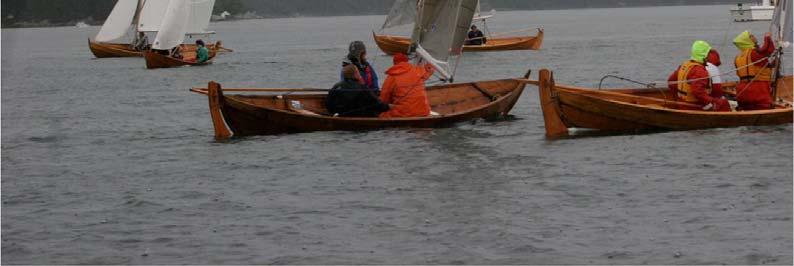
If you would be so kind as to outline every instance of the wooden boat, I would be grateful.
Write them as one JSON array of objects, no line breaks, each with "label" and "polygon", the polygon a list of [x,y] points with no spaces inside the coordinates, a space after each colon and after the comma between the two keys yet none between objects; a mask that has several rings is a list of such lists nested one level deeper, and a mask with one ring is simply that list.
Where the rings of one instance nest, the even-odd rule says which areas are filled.
[{"label": "wooden boat", "polygon": [[130,44],[116,43],[110,43],[96,42],[89,39],[88,41],[90,50],[95,56],[97,58],[129,57],[143,57],[143,52],[135,50],[130,48]]},{"label": "wooden boat", "polygon": [[[547,137],[554,138],[567,136],[570,128],[583,128],[617,132],[653,130],[688,130],[731,127],[771,125],[792,123],[792,77],[788,76],[779,80],[777,88],[787,88],[776,95],[782,100],[775,105],[774,109],[757,111],[719,112],[684,110],[685,109],[697,109],[697,106],[686,103],[677,102],[666,99],[666,89],[634,89],[600,90],[555,84],[551,71],[541,70],[539,81],[529,82],[540,87],[540,99],[544,117]],[[728,93],[735,87],[735,83],[728,83],[723,85]]]},{"label": "wooden boat", "polygon": [[[143,57],[142,51],[136,49],[129,43],[122,43],[119,40],[128,34],[131,27],[133,35],[137,37],[139,33],[138,29],[136,25],[140,22],[141,11],[145,5],[145,1],[141,0],[118,0],[113,9],[106,19],[102,27],[93,40],[89,39],[88,42],[90,51],[98,58],[127,57]],[[135,43],[136,39],[130,43]]]},{"label": "wooden boat", "polygon": [[223,49],[219,42],[215,45],[208,45],[209,53],[209,61],[200,64],[195,62],[196,54],[196,45],[182,45],[182,51],[183,59],[174,58],[166,55],[163,55],[152,50],[147,51],[144,53],[147,69],[168,68],[186,66],[198,66],[211,64],[213,59],[219,53],[219,49]]},{"label": "wooden boat", "polygon": [[[427,88],[427,94],[432,110],[441,115],[428,117],[383,119],[377,118],[332,117],[324,106],[327,93],[316,93],[324,89],[222,89],[220,84],[211,81],[207,88],[195,88],[190,90],[197,93],[208,95],[210,112],[215,132],[215,138],[219,140],[235,136],[265,135],[319,131],[368,130],[397,127],[407,127],[426,128],[447,126],[454,123],[480,118],[497,118],[506,116],[520,97],[527,83],[527,79],[507,79],[501,80],[435,86]],[[279,94],[262,95],[226,94],[230,92],[258,92],[276,92]],[[297,110],[292,107],[292,101],[299,101],[303,107]]]},{"label": "wooden boat", "polygon": [[[478,46],[464,45],[463,52],[489,52],[498,51],[521,50],[537,50],[541,49],[544,36],[544,31],[539,28],[536,36],[507,37],[503,38],[489,38],[487,44]],[[411,42],[410,38],[396,36],[382,35],[378,35],[373,32],[373,36],[376,43],[381,50],[387,54],[391,55],[397,53],[405,53],[407,52]]]},{"label": "wooden boat", "polygon": [[[209,59],[203,63],[196,63],[196,45],[191,43],[183,44],[187,36],[192,38],[198,36],[214,36],[215,32],[207,31],[215,1],[204,1],[170,0],[167,4],[167,10],[164,14],[159,30],[150,49],[144,53],[147,69],[176,67],[190,65],[194,66],[211,64],[212,59],[216,56],[219,50],[224,49],[220,41],[213,45],[208,45],[209,53]],[[166,55],[161,54],[158,52],[169,51],[178,47],[180,50],[181,58],[176,58]]]}]

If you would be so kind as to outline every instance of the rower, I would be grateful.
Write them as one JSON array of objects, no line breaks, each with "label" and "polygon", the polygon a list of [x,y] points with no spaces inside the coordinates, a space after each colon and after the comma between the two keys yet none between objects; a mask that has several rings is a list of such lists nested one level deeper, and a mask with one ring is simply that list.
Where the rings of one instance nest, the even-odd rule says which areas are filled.
[{"label": "rower", "polygon": [[710,77],[706,65],[706,60],[707,56],[712,49],[710,45],[704,41],[698,40],[693,43],[691,56],[690,60],[683,63],[672,73],[668,79],[668,85],[671,92],[678,97],[675,98],[679,101],[697,105],[699,110],[708,111],[730,111],[730,103],[725,99],[711,96],[712,90]]}]

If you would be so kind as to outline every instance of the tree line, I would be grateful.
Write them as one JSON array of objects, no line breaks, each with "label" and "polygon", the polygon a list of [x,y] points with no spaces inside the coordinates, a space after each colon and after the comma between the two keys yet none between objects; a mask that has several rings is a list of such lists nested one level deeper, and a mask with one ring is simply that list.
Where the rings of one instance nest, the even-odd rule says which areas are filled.
[{"label": "tree line", "polygon": [[[2,0],[0,3],[2,11],[2,27],[69,25],[81,21],[91,24],[100,24],[111,11],[116,1],[108,0]],[[388,11],[394,0],[241,0],[216,0],[215,15],[227,10],[234,15],[250,12],[260,17],[322,16],[335,15],[361,15],[384,14]],[[553,0],[482,0],[484,9],[517,9],[522,10],[607,7],[634,6],[671,5],[719,4],[735,4],[737,0],[569,0],[565,1]]]}]

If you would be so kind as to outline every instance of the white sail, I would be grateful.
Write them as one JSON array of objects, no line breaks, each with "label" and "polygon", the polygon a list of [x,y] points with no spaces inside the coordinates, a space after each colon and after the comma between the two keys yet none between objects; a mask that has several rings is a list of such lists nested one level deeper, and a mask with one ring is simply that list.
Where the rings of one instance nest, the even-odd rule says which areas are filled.
[{"label": "white sail", "polygon": [[216,0],[191,0],[189,19],[188,24],[187,33],[206,33],[210,20],[214,6]]},{"label": "white sail", "polygon": [[455,70],[450,67],[449,62],[450,57],[460,55],[479,0],[421,0],[412,38],[412,43],[415,47],[417,53],[426,61],[432,64],[443,78],[449,80],[453,78]]},{"label": "white sail", "polygon": [[395,27],[409,24],[415,22],[417,11],[417,0],[396,0],[389,13],[386,20],[382,26],[381,30]]},{"label": "white sail", "polygon": [[166,16],[166,12],[172,0],[147,0],[144,4],[142,9],[139,15],[138,23],[137,27],[139,32],[157,32],[159,31],[164,19]]},{"label": "white sail", "polygon": [[152,49],[164,50],[168,50],[182,44],[187,31],[190,11],[190,4],[189,0],[170,0],[163,19],[162,24],[152,45]]},{"label": "white sail", "polygon": [[100,42],[107,42],[119,39],[126,35],[130,27],[134,23],[134,19],[138,6],[138,0],[119,0],[116,4],[99,32],[94,39]]}]

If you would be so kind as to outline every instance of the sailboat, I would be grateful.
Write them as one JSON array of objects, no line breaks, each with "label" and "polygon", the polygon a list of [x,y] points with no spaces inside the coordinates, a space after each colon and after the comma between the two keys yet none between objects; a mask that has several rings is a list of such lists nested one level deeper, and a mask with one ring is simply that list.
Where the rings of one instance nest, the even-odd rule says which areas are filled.
[{"label": "sailboat", "polygon": [[[551,70],[541,70],[540,79],[531,83],[539,86],[541,106],[543,112],[547,137],[556,138],[568,136],[570,128],[592,129],[601,131],[620,132],[687,130],[730,127],[790,124],[793,119],[792,106],[794,83],[791,75],[781,75],[780,68],[782,64],[778,64],[777,74],[773,83],[772,95],[775,102],[773,108],[766,110],[730,112],[698,111],[699,107],[667,98],[666,89],[651,88],[641,89],[618,89],[604,90],[555,84]],[[792,40],[792,0],[784,0],[777,3],[772,26],[778,49],[777,54],[780,59],[785,51],[790,51]],[[735,95],[736,82],[723,84],[723,88],[728,96]]]},{"label": "sailboat", "polygon": [[[524,36],[496,37],[499,34],[492,34],[488,29],[486,20],[493,17],[495,15],[482,15],[480,10],[479,0],[473,17],[473,21],[478,21],[483,24],[487,34],[487,43],[480,45],[464,45],[463,52],[483,52],[498,51],[521,50],[537,50],[541,49],[544,36],[544,31],[539,27],[535,36],[528,35]],[[421,5],[421,1],[413,0],[396,0],[389,13],[380,31],[382,32],[386,30],[411,23],[416,15],[417,5]],[[409,49],[411,43],[411,39],[406,37],[386,35],[379,35],[373,31],[373,38],[380,49],[387,54],[391,55],[397,53],[406,53]]]},{"label": "sailboat", "polygon": [[116,4],[100,30],[93,40],[88,40],[90,50],[98,58],[121,57],[138,57],[142,56],[142,47],[134,45],[142,42],[140,41],[137,27],[135,27],[133,41],[129,43],[114,42],[123,38],[128,34],[131,27],[138,24],[142,10],[144,6],[144,0],[119,0]]},{"label": "sailboat", "polygon": [[[215,45],[208,45],[209,55],[209,59],[205,62],[196,62],[196,48],[195,44],[182,44],[187,37],[191,38],[202,37],[211,37],[215,35],[215,32],[207,31],[215,0],[169,0],[166,9],[165,7],[161,26],[149,50],[144,53],[147,69],[175,67],[189,65],[202,65],[211,64],[212,60],[217,54],[220,49],[223,49],[220,41],[216,42]],[[173,52],[179,50],[179,57]]]},{"label": "sailboat", "polygon": [[[171,0],[119,0],[116,4],[100,30],[93,40],[89,39],[89,47],[93,54],[98,58],[127,57],[143,57],[143,52],[149,48],[147,33],[157,33],[162,25],[166,10]],[[133,39],[127,43],[118,41],[128,36],[126,35],[132,33]],[[185,45],[184,50],[195,50],[195,45]],[[214,44],[207,47],[213,49]]]},{"label": "sailboat", "polygon": [[[423,128],[447,126],[459,122],[481,118],[497,118],[506,116],[520,97],[527,83],[526,76],[522,79],[509,79],[440,85],[427,87],[427,96],[431,108],[437,115],[425,117],[401,118],[359,118],[334,116],[325,108],[327,89],[256,88],[223,89],[217,82],[210,82],[206,88],[192,88],[192,92],[207,95],[216,139],[220,140],[235,136],[268,135],[319,131],[360,130],[374,130],[392,127],[418,127]],[[463,44],[478,0],[422,0],[418,7],[411,47],[417,59],[432,64],[442,79],[451,82],[454,78],[457,63],[451,64],[452,59],[459,62]]]}]

